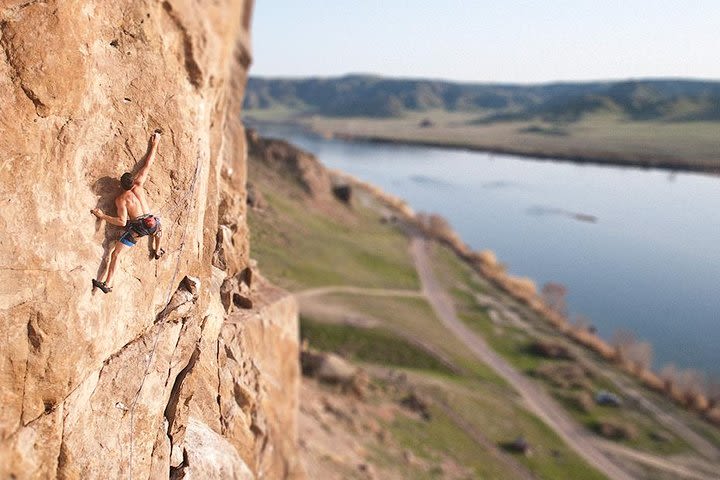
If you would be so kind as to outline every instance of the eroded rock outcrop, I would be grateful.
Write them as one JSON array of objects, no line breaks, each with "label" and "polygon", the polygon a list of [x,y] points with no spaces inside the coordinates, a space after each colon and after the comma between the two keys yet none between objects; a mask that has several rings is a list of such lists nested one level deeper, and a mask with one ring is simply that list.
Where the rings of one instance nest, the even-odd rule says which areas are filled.
[{"label": "eroded rock outcrop", "polygon": [[[106,0],[6,0],[0,3],[0,110],[0,227],[4,233],[0,242],[0,478],[214,478],[230,471],[259,478],[287,478],[297,474],[294,431],[298,383],[297,310],[292,298],[261,281],[252,286],[253,308],[228,316],[220,297],[221,284],[248,268],[248,238],[245,216],[246,147],[239,112],[250,59],[249,29],[252,6],[251,0],[137,0],[117,2]],[[163,218],[165,258],[150,262],[143,242],[123,255],[112,294],[91,293],[91,284],[120,229],[95,221],[88,211],[96,206],[112,212],[120,173],[137,169],[151,131],[163,130],[157,161],[146,185],[152,208]],[[215,471],[198,461],[214,449],[227,452]]]},{"label": "eroded rock outcrop", "polygon": [[333,183],[329,171],[319,162],[315,156],[283,140],[278,139],[264,138],[253,130],[248,130],[247,134],[248,150],[250,155],[264,163],[276,172],[282,172],[295,182],[308,194],[315,199],[331,199]]}]

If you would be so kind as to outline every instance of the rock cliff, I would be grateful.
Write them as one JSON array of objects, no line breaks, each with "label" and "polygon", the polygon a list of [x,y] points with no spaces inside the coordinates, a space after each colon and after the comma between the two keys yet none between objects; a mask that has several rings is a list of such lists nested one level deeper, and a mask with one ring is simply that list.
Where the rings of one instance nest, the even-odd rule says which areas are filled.
[{"label": "rock cliff", "polygon": [[[3,0],[0,4],[0,214],[0,406],[0,478],[280,478],[298,476],[295,439],[298,384],[297,308],[293,298],[251,274],[245,213],[246,147],[239,115],[250,58],[251,0]],[[152,209],[163,219],[165,257],[150,261],[144,241],[121,256],[113,293],[91,292],[91,279],[97,276],[121,229],[95,220],[89,209],[96,207],[112,212],[121,173],[138,170],[150,135],[156,128],[164,132],[146,188]]]}]

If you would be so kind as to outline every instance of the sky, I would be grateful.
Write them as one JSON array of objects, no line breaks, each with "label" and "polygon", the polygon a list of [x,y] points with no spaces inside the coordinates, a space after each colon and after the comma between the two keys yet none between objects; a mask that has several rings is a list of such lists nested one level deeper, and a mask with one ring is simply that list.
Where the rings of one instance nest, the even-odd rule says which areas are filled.
[{"label": "sky", "polygon": [[720,1],[716,0],[534,0],[256,0],[253,21],[253,64],[250,75],[277,77],[335,76],[351,73],[367,73],[398,77],[429,78],[474,82],[544,83],[556,81],[570,81],[670,77],[720,79]]}]

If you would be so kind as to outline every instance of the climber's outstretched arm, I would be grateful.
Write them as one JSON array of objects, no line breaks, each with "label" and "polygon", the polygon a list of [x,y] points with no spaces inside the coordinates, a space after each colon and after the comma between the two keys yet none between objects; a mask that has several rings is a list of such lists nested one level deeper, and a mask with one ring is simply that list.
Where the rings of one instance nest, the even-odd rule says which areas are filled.
[{"label": "climber's outstretched arm", "polygon": [[154,162],[157,150],[160,137],[160,133],[156,131],[153,134],[150,139],[150,146],[148,151],[146,155],[145,161],[143,166],[138,173],[135,179],[134,185],[143,186],[147,178],[148,173],[150,168]]},{"label": "climber's outstretched arm", "polygon": [[118,215],[117,217],[110,216],[106,214],[100,209],[98,208],[91,210],[91,213],[101,220],[106,220],[107,222],[117,226],[124,227],[127,225],[127,208],[124,201],[119,198],[115,201],[117,209]]}]

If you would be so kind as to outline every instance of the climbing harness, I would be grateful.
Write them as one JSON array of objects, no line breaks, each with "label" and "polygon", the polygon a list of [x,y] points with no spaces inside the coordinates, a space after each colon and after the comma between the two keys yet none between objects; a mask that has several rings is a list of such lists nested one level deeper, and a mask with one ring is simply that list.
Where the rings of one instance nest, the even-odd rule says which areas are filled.
[{"label": "climbing harness", "polygon": [[162,227],[160,218],[151,214],[146,214],[128,221],[124,232],[119,239],[120,242],[129,247],[135,246],[138,238],[150,235],[160,235],[162,231]]}]

